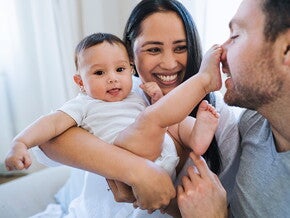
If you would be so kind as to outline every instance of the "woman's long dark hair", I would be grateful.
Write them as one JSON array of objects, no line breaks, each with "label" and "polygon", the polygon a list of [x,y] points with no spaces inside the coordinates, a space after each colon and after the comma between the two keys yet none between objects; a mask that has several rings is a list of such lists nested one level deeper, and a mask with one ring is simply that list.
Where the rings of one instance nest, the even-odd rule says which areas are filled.
[{"label": "woman's long dark hair", "polygon": [[[188,54],[186,70],[183,80],[184,81],[196,74],[199,70],[202,58],[202,51],[198,32],[195,24],[190,14],[186,8],[182,4],[176,0],[143,0],[138,4],[136,5],[128,19],[124,32],[123,36],[123,40],[125,43],[131,60],[133,60],[133,48],[134,40],[139,36],[142,22],[149,16],[157,12],[162,12],[171,11],[176,13],[180,17],[183,22],[186,34],[188,51]],[[219,150],[216,139],[214,137],[208,149],[204,155],[203,155],[212,171],[217,174],[221,171],[221,159]],[[213,93],[206,95],[204,99],[213,105],[215,105],[215,97]],[[190,116],[196,117],[198,106],[190,113]]]}]

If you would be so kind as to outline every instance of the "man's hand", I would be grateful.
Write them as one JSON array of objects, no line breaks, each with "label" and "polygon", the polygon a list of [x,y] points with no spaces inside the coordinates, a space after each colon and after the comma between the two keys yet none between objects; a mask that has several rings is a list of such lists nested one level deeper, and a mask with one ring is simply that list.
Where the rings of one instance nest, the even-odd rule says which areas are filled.
[{"label": "man's hand", "polygon": [[191,151],[190,155],[196,167],[195,170],[193,166],[188,168],[188,176],[183,177],[181,186],[178,186],[178,194],[177,198],[180,211],[183,218],[191,217],[227,217],[227,205],[226,192],[216,175],[210,171],[205,161],[201,156],[197,156]]}]

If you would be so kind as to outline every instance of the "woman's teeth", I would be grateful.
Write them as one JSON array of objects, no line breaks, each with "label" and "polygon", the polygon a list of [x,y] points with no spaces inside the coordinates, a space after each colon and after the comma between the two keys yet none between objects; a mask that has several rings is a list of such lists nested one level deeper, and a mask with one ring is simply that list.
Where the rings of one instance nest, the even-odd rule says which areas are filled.
[{"label": "woman's teeth", "polygon": [[165,82],[168,82],[173,81],[177,78],[177,74],[173,74],[175,75],[156,75],[159,79]]}]

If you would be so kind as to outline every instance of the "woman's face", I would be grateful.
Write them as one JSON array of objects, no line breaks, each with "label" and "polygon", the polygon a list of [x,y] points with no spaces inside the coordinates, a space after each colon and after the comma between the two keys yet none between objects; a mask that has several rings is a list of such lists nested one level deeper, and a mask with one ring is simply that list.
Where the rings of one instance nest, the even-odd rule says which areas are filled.
[{"label": "woman's face", "polygon": [[187,50],[186,35],[182,21],[175,12],[159,12],[151,15],[144,20],[141,25],[141,29],[140,33],[135,40],[133,46],[134,63],[140,78],[141,78],[142,82],[156,82],[162,90],[164,94],[166,94],[181,83],[184,77],[187,60]]}]

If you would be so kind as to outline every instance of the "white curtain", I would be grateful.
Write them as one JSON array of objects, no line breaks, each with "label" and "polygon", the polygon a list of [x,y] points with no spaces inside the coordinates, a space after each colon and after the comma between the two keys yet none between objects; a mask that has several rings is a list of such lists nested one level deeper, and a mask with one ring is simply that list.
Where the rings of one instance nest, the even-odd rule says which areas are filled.
[{"label": "white curtain", "polygon": [[203,50],[208,50],[212,45],[217,43],[220,44],[224,42],[229,36],[230,32],[229,33],[228,23],[235,13],[239,5],[242,0],[184,0],[180,0],[190,11],[197,26],[203,46]]},{"label": "white curtain", "polygon": [[75,72],[74,61],[74,49],[76,45],[85,35],[100,31],[113,33],[121,37],[127,17],[132,8],[137,1],[127,0],[40,0],[10,0],[8,1],[0,1],[0,118],[0,163],[3,162],[5,155],[9,148],[9,144],[14,136],[26,126],[40,116],[54,110],[77,93],[77,88],[73,81],[72,77]]}]

